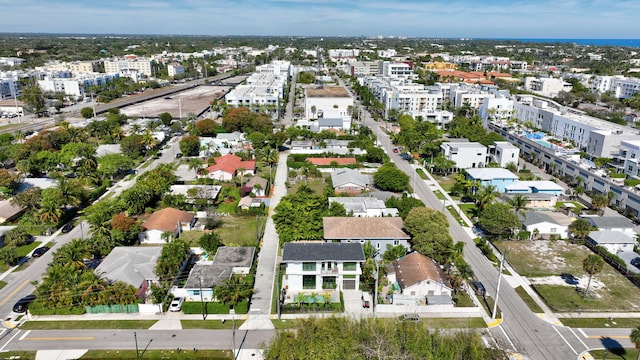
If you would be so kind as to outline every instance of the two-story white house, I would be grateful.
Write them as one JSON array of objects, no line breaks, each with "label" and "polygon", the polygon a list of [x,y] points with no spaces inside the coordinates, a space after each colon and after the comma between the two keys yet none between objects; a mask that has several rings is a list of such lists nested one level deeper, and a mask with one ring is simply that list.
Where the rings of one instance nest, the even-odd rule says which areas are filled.
[{"label": "two-story white house", "polygon": [[288,292],[317,292],[325,290],[359,289],[359,278],[362,273],[362,265],[365,259],[362,245],[358,243],[297,242],[296,242],[284,243],[282,262],[286,264],[286,268],[283,285]]},{"label": "two-story white house", "polygon": [[481,168],[485,166],[487,161],[487,148],[483,145],[477,142],[459,141],[453,141],[449,142],[443,142],[440,146],[444,157],[447,159],[455,162],[455,167],[460,169],[477,168]]}]

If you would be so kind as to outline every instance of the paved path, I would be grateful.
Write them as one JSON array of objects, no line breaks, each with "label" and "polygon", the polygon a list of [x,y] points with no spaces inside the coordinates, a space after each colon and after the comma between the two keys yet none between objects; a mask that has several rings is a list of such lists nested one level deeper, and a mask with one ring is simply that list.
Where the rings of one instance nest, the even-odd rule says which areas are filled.
[{"label": "paved path", "polygon": [[280,154],[274,183],[274,190],[271,198],[268,216],[263,237],[259,256],[253,295],[247,321],[240,327],[242,330],[273,329],[274,327],[270,320],[271,306],[273,299],[273,292],[277,275],[276,269],[279,240],[272,217],[274,208],[277,206],[281,198],[286,195],[287,191],[285,184],[287,175],[287,161],[288,153],[284,152]]}]

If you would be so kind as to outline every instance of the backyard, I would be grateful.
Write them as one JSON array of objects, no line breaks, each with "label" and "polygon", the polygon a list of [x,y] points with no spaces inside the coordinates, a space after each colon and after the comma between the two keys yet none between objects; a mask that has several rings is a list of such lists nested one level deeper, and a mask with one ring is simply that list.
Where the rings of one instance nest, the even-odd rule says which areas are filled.
[{"label": "backyard", "polygon": [[[256,238],[257,227],[259,223],[262,230],[266,221],[265,217],[247,216],[225,216],[217,218],[222,222],[214,231],[220,236],[222,243],[228,246],[257,246],[258,242]],[[207,231],[193,230],[195,231],[186,231],[181,233],[180,237],[192,246],[197,246],[198,241]]]},{"label": "backyard", "polygon": [[640,290],[621,274],[606,263],[601,273],[594,275],[591,281],[588,297],[584,298],[583,294],[588,282],[588,274],[583,270],[582,261],[592,252],[586,247],[563,241],[497,241],[493,243],[503,252],[507,250],[507,260],[520,275],[527,277],[533,287],[553,310],[558,312],[589,311],[640,311]]}]

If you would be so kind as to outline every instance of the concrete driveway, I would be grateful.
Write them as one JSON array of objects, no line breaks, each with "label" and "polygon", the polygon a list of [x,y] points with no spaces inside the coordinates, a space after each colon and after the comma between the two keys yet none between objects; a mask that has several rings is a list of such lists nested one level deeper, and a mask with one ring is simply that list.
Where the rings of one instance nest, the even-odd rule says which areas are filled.
[{"label": "concrete driveway", "polygon": [[345,308],[345,314],[350,317],[357,318],[365,317],[369,317],[373,315],[372,308],[363,308],[361,299],[362,291],[358,290],[342,290]]}]

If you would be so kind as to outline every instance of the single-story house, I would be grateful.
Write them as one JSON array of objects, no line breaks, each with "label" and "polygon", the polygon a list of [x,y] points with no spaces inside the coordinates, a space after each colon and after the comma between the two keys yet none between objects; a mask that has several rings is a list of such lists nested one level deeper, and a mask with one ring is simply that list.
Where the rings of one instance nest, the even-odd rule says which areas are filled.
[{"label": "single-story house", "polygon": [[549,194],[553,195],[558,196],[562,194],[564,190],[561,186],[551,181],[545,180],[539,181],[518,181],[508,185],[505,188],[505,192],[510,193],[538,193]]},{"label": "single-story house", "polygon": [[526,193],[522,194],[516,193],[506,193],[502,195],[502,198],[508,201],[519,195],[521,195],[527,201],[524,208],[533,209],[554,209],[557,202],[558,197],[554,195],[545,193]]},{"label": "single-story house", "polygon": [[564,239],[569,237],[569,225],[577,219],[568,216],[561,212],[549,211],[526,211],[523,213],[518,214],[523,226],[523,229],[530,232],[534,236],[538,236],[546,238],[556,235]]},{"label": "single-story house", "polygon": [[324,140],[325,147],[327,150],[342,149],[348,149],[348,145],[352,142],[349,140],[325,139],[327,140]]},{"label": "single-story house", "polygon": [[141,243],[148,244],[162,244],[166,242],[162,239],[162,234],[169,231],[174,237],[178,237],[182,231],[188,231],[192,230],[197,220],[195,214],[177,209],[173,208],[165,208],[151,214],[142,224],[142,228],[144,231],[139,234],[139,239]]},{"label": "single-story house", "polygon": [[636,226],[632,221],[621,215],[608,215],[606,216],[592,216],[584,217],[591,225],[601,230],[608,230],[613,231],[624,232],[629,234],[635,237],[636,231],[635,232]]},{"label": "single-story house", "polygon": [[344,129],[344,123],[342,119],[340,118],[319,118],[317,122],[317,132],[320,132],[331,129],[340,129],[338,130]]},{"label": "single-story house", "polygon": [[233,153],[233,150],[229,144],[215,138],[211,137],[199,137],[200,144],[200,148],[199,157],[203,158],[207,158],[211,156],[217,152],[222,155]]},{"label": "single-story house", "polygon": [[394,216],[398,216],[398,209],[394,208],[387,208],[384,201],[371,197],[328,197],[329,204],[336,203],[343,205],[348,215],[356,217],[373,217]]},{"label": "single-story house", "polygon": [[247,182],[243,187],[243,193],[252,193],[258,197],[265,197],[267,193],[268,182],[265,178],[255,176],[255,177],[250,178]]},{"label": "single-story house", "polygon": [[306,161],[313,165],[318,166],[331,166],[334,162],[341,166],[349,165],[353,165],[357,164],[357,160],[354,158],[307,158]]},{"label": "single-story house", "polygon": [[310,150],[314,149],[314,142],[311,140],[291,140],[290,150],[294,151],[297,150]]},{"label": "single-story house", "polygon": [[[207,177],[217,180],[224,181],[230,181],[236,175],[254,175],[256,166],[255,160],[244,161],[238,156],[230,154],[214,158],[215,164],[207,168]],[[242,174],[238,173],[242,171]]]},{"label": "single-story house", "polygon": [[19,193],[26,190],[30,188],[37,187],[41,189],[52,188],[58,186],[58,180],[49,178],[23,178],[16,192]]},{"label": "single-story house", "polygon": [[0,224],[6,222],[14,220],[18,218],[26,209],[18,205],[11,204],[11,199],[7,199],[0,201]]},{"label": "single-story house", "polygon": [[323,217],[324,240],[328,242],[359,243],[363,244],[367,241],[382,254],[386,251],[388,245],[392,246],[401,245],[410,250],[410,237],[404,230],[403,220],[399,217]]},{"label": "single-story house", "polygon": [[247,195],[241,198],[238,204],[238,208],[239,207],[243,210],[248,210],[251,208],[258,208],[261,206],[262,202],[263,201],[259,198],[251,198],[253,197]]},{"label": "single-story house", "polygon": [[99,274],[111,282],[120,281],[134,286],[138,288],[138,297],[144,297],[152,284],[158,284],[158,278],[155,272],[156,263],[162,251],[162,246],[144,246],[142,247],[115,247],[102,261],[96,268],[95,272]]},{"label": "single-story house", "polygon": [[215,287],[221,285],[234,274],[239,274],[244,275],[248,274],[252,265],[255,255],[255,247],[236,247],[224,246],[218,248],[212,261],[201,261],[195,264],[191,270],[187,280],[183,287],[175,287],[171,289],[175,296],[184,296],[186,301],[200,301],[202,295],[202,300],[207,301],[215,301],[214,292]]},{"label": "single-story house", "polygon": [[373,180],[371,176],[363,174],[356,170],[345,168],[344,169],[340,169],[331,173],[331,178],[334,189],[337,194],[342,193],[358,194],[368,190],[373,186]]},{"label": "single-story house", "polygon": [[291,242],[283,244],[282,263],[286,263],[286,269],[283,281],[283,286],[287,292],[297,292],[306,291],[315,292],[326,290],[359,289],[359,278],[362,273],[362,265],[365,260],[362,245],[358,243],[334,243],[312,242]]},{"label": "single-story house", "polygon": [[437,263],[432,259],[417,252],[413,252],[387,265],[387,278],[391,284],[394,290],[399,290],[402,297],[406,302],[407,297],[426,305],[432,305],[453,304],[451,297],[453,290],[445,279],[443,271]]},{"label": "single-story house", "polygon": [[621,251],[628,251],[633,252],[636,245],[638,245],[638,241],[635,236],[628,233],[617,231],[606,230],[602,231],[591,231],[585,240],[595,246],[602,246],[607,249],[610,253],[615,254]]},{"label": "single-story house", "polygon": [[465,170],[467,179],[479,182],[480,186],[494,186],[500,193],[505,192],[505,187],[518,181],[519,181],[519,177],[507,169],[499,168],[469,168]]},{"label": "single-story house", "polygon": [[188,201],[192,201],[196,199],[206,199],[210,201],[215,200],[218,196],[220,192],[222,187],[218,185],[172,185],[170,188],[170,193],[173,195],[184,195]]}]

